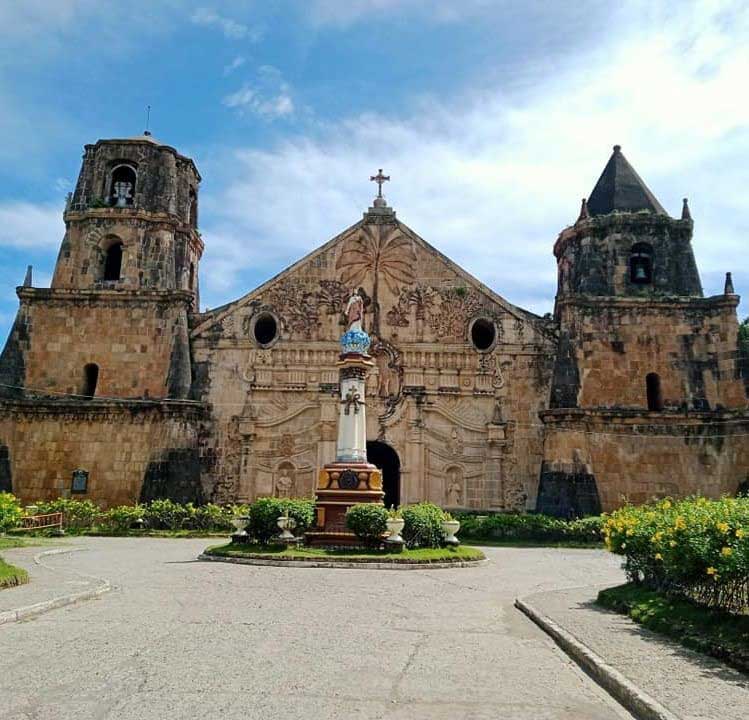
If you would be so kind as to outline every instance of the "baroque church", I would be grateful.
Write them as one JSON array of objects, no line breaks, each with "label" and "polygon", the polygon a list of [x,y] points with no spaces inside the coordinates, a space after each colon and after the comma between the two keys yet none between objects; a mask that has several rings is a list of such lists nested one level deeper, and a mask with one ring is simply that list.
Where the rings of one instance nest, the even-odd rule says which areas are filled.
[{"label": "baroque church", "polygon": [[50,289],[34,287],[30,270],[17,292],[20,308],[0,359],[0,490],[12,491],[25,502],[62,496],[86,497],[106,507],[165,497],[180,501],[246,502],[261,496],[312,496],[318,469],[334,459],[339,400],[337,364],[345,303],[354,291],[363,298],[374,366],[366,383],[368,459],[382,469],[387,506],[428,500],[448,508],[483,511],[535,510],[566,516],[611,510],[626,501],[637,503],[664,496],[734,494],[749,478],[749,361],[739,353],[736,294],[728,274],[724,294],[704,298],[691,244],[693,223],[686,201],[679,217],[671,217],[616,147],[575,222],[561,232],[552,247],[559,273],[554,313],[541,317],[516,306],[471,276],[402,222],[380,194],[359,221],[247,295],[212,311],[199,311],[199,263],[205,247],[198,225],[200,175],[193,161],[148,134],[132,138],[103,140],[85,147],[80,175],[64,211],[65,230]]}]

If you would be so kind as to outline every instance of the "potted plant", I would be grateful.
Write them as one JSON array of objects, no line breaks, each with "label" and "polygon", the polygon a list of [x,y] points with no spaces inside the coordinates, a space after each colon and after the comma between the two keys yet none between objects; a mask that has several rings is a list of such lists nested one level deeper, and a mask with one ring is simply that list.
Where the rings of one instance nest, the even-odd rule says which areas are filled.
[{"label": "potted plant", "polygon": [[446,512],[442,521],[442,529],[444,536],[444,541],[446,545],[456,546],[460,544],[460,542],[455,536],[460,528],[460,522],[454,519],[451,514]]},{"label": "potted plant", "polygon": [[386,542],[391,545],[398,545],[402,546],[404,542],[400,534],[404,528],[405,522],[399,510],[395,509],[388,510],[388,517],[386,521],[386,524],[388,535]]}]

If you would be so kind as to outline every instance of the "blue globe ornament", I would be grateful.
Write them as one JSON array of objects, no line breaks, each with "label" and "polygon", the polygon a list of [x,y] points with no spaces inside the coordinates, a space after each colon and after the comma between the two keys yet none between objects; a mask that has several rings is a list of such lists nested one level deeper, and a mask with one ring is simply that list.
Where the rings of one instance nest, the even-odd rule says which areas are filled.
[{"label": "blue globe ornament", "polygon": [[349,330],[341,336],[340,341],[342,352],[344,354],[353,353],[362,354],[366,354],[371,342],[370,336],[365,332],[361,330]]}]

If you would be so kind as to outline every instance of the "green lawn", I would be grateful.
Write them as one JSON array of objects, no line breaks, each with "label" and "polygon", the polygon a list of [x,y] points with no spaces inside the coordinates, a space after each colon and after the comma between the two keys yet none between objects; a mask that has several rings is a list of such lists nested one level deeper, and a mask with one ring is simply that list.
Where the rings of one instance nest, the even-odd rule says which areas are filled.
[{"label": "green lawn", "polygon": [[599,605],[627,615],[646,628],[673,638],[685,646],[715,657],[744,672],[749,674],[749,615],[736,616],[725,612],[703,608],[685,599],[671,597],[633,584],[628,584],[600,591],[597,601]]},{"label": "green lawn", "polygon": [[419,548],[411,550],[406,549],[398,553],[377,550],[357,549],[331,549],[307,547],[290,547],[275,545],[263,545],[251,544],[245,545],[228,544],[207,548],[206,554],[228,557],[254,557],[288,559],[328,559],[349,560],[359,562],[376,562],[380,561],[391,562],[420,563],[481,560],[485,558],[484,554],[476,548],[461,546],[454,548]]},{"label": "green lawn", "polygon": [[461,538],[461,542],[470,546],[505,547],[528,548],[557,548],[580,549],[604,549],[604,544],[601,542],[572,541],[574,540],[564,541],[530,540],[520,539],[489,539]]},{"label": "green lawn", "polygon": [[17,586],[28,582],[29,578],[26,571],[9,564],[0,557],[0,589]]}]

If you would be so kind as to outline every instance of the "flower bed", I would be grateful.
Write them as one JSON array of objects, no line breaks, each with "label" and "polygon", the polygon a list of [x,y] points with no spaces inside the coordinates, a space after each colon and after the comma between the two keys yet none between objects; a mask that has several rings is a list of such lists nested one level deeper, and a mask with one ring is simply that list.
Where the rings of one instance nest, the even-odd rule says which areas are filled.
[{"label": "flower bed", "polygon": [[624,568],[630,580],[653,589],[686,597],[699,604],[735,613],[749,613],[749,498],[726,498],[712,501],[700,497],[678,501],[664,500],[654,504],[636,507],[627,506],[611,514],[604,523],[604,535],[608,549],[625,557]]}]

